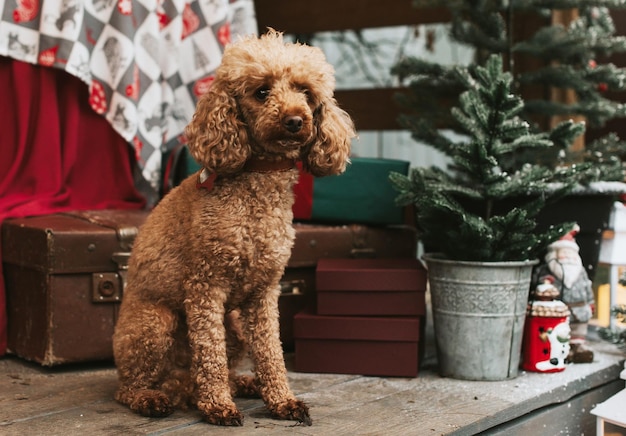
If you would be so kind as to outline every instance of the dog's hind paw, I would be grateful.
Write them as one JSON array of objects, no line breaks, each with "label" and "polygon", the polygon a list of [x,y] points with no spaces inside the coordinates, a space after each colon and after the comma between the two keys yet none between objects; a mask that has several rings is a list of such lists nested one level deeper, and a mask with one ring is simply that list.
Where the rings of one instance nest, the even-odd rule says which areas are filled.
[{"label": "dog's hind paw", "polygon": [[308,426],[312,426],[312,419],[310,418],[308,406],[304,402],[294,399],[274,406],[270,408],[271,415],[277,419],[292,420],[298,421],[304,425]]},{"label": "dog's hind paw", "polygon": [[129,406],[135,412],[147,417],[164,417],[170,415],[174,410],[174,408],[166,395],[160,391],[156,390],[150,390],[146,389],[137,392]]},{"label": "dog's hind paw", "polygon": [[239,412],[235,406],[230,407],[226,406],[222,406],[210,408],[199,406],[204,420],[211,424],[225,426],[243,426],[243,415]]},{"label": "dog's hind paw", "polygon": [[247,398],[260,398],[259,388],[256,381],[254,377],[248,376],[241,375],[232,377],[230,381],[231,385],[231,393],[234,397]]}]

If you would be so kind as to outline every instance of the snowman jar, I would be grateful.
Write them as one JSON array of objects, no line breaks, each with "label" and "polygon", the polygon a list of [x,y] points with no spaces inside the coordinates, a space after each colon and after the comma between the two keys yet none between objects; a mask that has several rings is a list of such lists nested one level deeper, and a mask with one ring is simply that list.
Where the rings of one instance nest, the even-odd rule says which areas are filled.
[{"label": "snowman jar", "polygon": [[522,351],[522,368],[527,371],[540,372],[560,372],[566,368],[566,361],[570,350],[569,339],[570,341],[569,310],[566,304],[559,300],[554,299],[560,294],[552,284],[554,280],[549,276],[543,278],[533,293],[533,299],[530,303],[524,329],[524,337]]}]

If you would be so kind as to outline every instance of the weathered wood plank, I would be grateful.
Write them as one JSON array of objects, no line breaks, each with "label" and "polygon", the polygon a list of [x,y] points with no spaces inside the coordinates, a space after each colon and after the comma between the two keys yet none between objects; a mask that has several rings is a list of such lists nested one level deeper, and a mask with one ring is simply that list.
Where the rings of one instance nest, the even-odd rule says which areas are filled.
[{"label": "weathered wood plank", "polygon": [[547,407],[539,411],[526,415],[482,433],[486,436],[520,434],[549,434],[590,435],[595,434],[596,426],[596,417],[588,412],[597,404],[605,400],[609,396],[620,391],[624,388],[624,381],[616,380],[604,386],[593,389],[575,397],[569,401],[557,404],[551,407]]},{"label": "weathered wood plank", "polygon": [[[106,435],[147,434],[159,434],[187,432],[191,434],[204,434],[209,427],[213,432],[230,431],[205,424],[196,410],[178,411],[164,419],[149,419],[140,416],[114,401],[113,396],[117,381],[116,370],[110,365],[93,369],[86,366],[76,372],[63,367],[53,368],[39,368],[16,359],[0,359],[0,434],[8,436],[29,434],[60,434],[67,435],[100,434]],[[323,375],[289,373],[290,384],[296,394],[321,390],[360,377],[352,375],[331,374]],[[251,428],[261,426],[276,428],[283,427],[293,433],[294,422],[284,422],[273,420],[260,399],[236,399],[237,405],[244,414],[247,425]],[[288,364],[292,365],[293,355],[286,355]],[[61,429],[58,433],[49,429]],[[78,364],[70,368],[81,368]]]},{"label": "weathered wood plank", "polygon": [[411,24],[423,24],[449,21],[450,15],[448,11],[442,8],[416,8],[412,6],[412,0],[394,0],[392,5],[386,0],[319,0],[312,2],[300,0],[255,0],[256,16],[259,32],[264,33],[268,26],[287,33],[309,34],[321,31],[329,31],[393,26]]},{"label": "weathered wood plank", "polygon": [[75,408],[77,399],[84,402],[100,401],[104,398],[112,397],[115,384],[115,377],[113,369],[101,372],[69,374],[3,374],[3,378],[0,383],[0,389],[2,393],[0,397],[0,425],[8,422],[26,420],[33,417]]},{"label": "weathered wood plank", "polygon": [[[591,364],[569,366],[563,373],[550,374],[522,373],[516,379],[499,382],[470,382],[439,377],[432,366],[423,368],[418,378],[385,378],[348,375],[289,373],[290,382],[296,394],[310,405],[314,426],[308,427],[298,426],[294,423],[272,420],[260,399],[236,399],[245,417],[244,426],[235,430],[209,426],[202,421],[197,411],[177,412],[165,419],[151,419],[138,416],[114,401],[112,397],[116,382],[115,370],[110,366],[93,369],[76,366],[71,370],[22,368],[18,359],[0,359],[0,434],[9,436],[27,434],[57,434],[65,436],[88,434],[100,435],[145,434],[159,435],[168,434],[185,435],[236,433],[244,435],[271,432],[275,434],[318,435],[386,434],[393,435],[416,434],[473,434],[515,421],[521,416],[538,413],[542,408],[563,407],[570,403],[576,405],[575,398],[595,390],[602,400],[614,392],[605,389],[619,378],[624,356],[606,343],[593,344],[597,359]],[[292,355],[287,355],[287,367],[292,369]]]}]

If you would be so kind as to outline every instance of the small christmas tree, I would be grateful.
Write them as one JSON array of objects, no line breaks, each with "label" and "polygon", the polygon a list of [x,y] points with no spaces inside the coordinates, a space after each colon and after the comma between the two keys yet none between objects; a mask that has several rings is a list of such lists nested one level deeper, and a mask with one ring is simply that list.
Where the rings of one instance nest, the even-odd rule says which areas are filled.
[{"label": "small christmas tree", "polygon": [[557,225],[540,234],[536,233],[536,216],[550,196],[557,197],[566,193],[577,183],[576,171],[571,169],[558,171],[556,175],[561,181],[557,189],[550,182],[554,179],[552,170],[539,165],[524,165],[514,172],[503,171],[500,163],[513,153],[523,149],[548,149],[556,143],[568,144],[584,131],[584,125],[570,121],[563,122],[549,133],[531,133],[529,124],[518,116],[524,107],[523,100],[512,92],[513,76],[508,72],[503,72],[501,55],[491,55],[484,67],[477,66],[471,69],[456,66],[447,73],[466,90],[459,98],[460,106],[452,109],[451,114],[457,128],[470,138],[465,142],[452,142],[431,126],[423,126],[431,143],[436,144],[453,159],[452,174],[437,168],[413,168],[409,177],[395,172],[390,175],[391,182],[400,193],[397,200],[401,205],[415,204],[418,230],[426,247],[435,248],[451,259],[477,261],[508,261],[534,259],[549,244],[569,231],[574,224]]},{"label": "small christmas tree", "polygon": [[[599,336],[603,339],[615,344],[622,349],[626,351],[626,329],[622,327],[616,327],[612,329],[608,327],[604,328],[601,328],[598,330]],[[618,322],[622,323],[626,323],[626,305],[618,305],[611,308],[612,313],[615,317]]]},{"label": "small christmas tree", "polygon": [[[532,130],[540,130],[546,127],[545,117],[573,118],[585,121],[590,128],[602,127],[609,120],[626,116],[626,105],[607,99],[607,91],[626,90],[626,71],[611,64],[598,64],[597,58],[626,51],[626,37],[616,35],[609,9],[626,7],[625,0],[415,0],[414,4],[419,7],[446,6],[452,15],[451,34],[453,40],[476,48],[476,64],[481,66],[492,53],[501,54],[506,60],[506,68],[513,75],[517,92],[525,95],[528,90],[544,89],[568,98],[547,98],[545,93],[530,92],[533,96],[524,98],[523,116],[533,121]],[[401,117],[400,122],[412,131],[414,138],[428,143],[430,126],[450,126],[449,105],[441,104],[468,88],[455,75],[453,67],[448,67],[414,58],[408,58],[399,62],[392,71],[402,79],[410,77],[410,93],[398,96],[399,102],[417,113]],[[583,147],[555,141],[556,147],[540,150],[525,150],[512,154],[502,165],[504,170],[514,168],[522,162],[540,163],[555,168],[577,162],[580,181],[614,180],[621,181],[625,178],[622,158],[626,158],[626,143],[612,133]],[[570,24],[556,23],[543,26],[525,40],[520,16],[534,15],[547,22],[554,13],[562,13],[574,7]],[[445,144],[430,143],[446,153]]]}]

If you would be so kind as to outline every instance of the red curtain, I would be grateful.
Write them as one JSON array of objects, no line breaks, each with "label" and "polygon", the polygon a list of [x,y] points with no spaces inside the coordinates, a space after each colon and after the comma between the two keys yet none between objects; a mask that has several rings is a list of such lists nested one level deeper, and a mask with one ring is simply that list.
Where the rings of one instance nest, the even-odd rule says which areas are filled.
[{"label": "red curtain", "polygon": [[[145,207],[145,200],[137,190],[133,181],[134,155],[128,143],[116,133],[108,122],[89,107],[87,84],[61,70],[33,65],[0,56],[0,153],[0,223],[6,218],[38,215],[69,210],[140,208]],[[0,356],[6,352],[6,302],[0,255]]]}]

